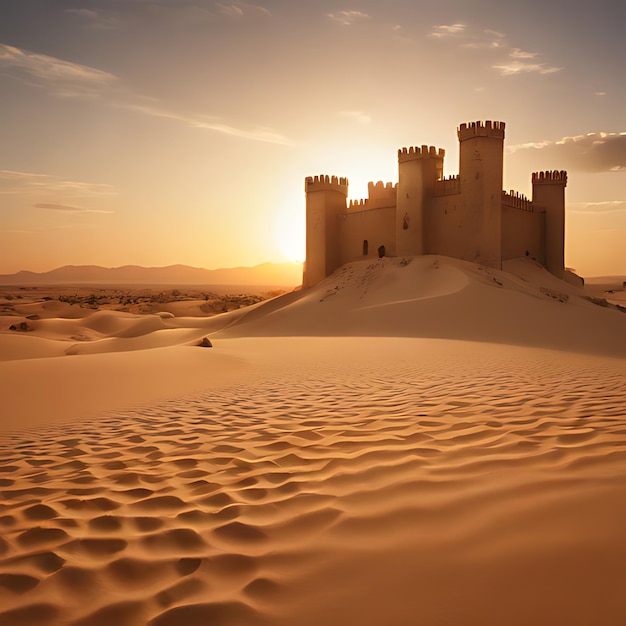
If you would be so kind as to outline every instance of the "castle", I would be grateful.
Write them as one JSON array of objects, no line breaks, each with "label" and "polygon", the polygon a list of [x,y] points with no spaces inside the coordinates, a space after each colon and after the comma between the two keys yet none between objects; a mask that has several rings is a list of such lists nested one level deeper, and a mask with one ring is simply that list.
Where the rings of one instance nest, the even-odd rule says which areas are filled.
[{"label": "castle", "polygon": [[425,146],[398,149],[398,184],[368,183],[368,199],[347,202],[348,182],[346,178],[323,176],[307,177],[305,181],[306,203],[306,260],[304,265],[303,286],[312,287],[345,263],[360,259],[387,256],[410,256],[428,254],[446,255],[500,269],[504,260],[527,256],[539,262],[557,277],[577,283],[580,279],[564,269],[564,199],[567,176],[565,170],[532,173],[532,201],[513,191],[503,192],[503,151],[505,123],[496,121],[461,123],[457,133],[460,144],[459,175],[443,178],[444,150]]}]

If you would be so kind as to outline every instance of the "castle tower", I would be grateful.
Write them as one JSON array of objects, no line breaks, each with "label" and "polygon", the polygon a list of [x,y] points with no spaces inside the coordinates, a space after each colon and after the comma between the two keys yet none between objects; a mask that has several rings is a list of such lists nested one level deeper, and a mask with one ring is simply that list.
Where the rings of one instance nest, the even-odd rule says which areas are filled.
[{"label": "castle tower", "polygon": [[310,287],[316,284],[331,274],[339,267],[340,249],[340,240],[339,233],[341,217],[346,213],[346,201],[348,193],[348,179],[325,176],[316,176],[305,178],[306,208],[306,260],[303,273],[303,287]]},{"label": "castle tower", "polygon": [[502,230],[501,201],[503,181],[503,148],[505,123],[496,121],[462,123],[458,130],[458,137],[460,144],[460,160],[459,171],[461,190],[463,197],[463,221],[464,243],[461,258],[496,268],[501,269],[501,234]]},{"label": "castle tower", "polygon": [[563,171],[548,171],[544,172],[537,172],[532,174],[532,197],[533,205],[545,209],[545,236],[546,248],[545,252],[546,266],[549,271],[559,278],[563,278],[564,272],[564,242],[565,220],[565,188],[567,184],[567,173]]},{"label": "castle tower", "polygon": [[437,151],[434,147],[423,146],[398,149],[398,178],[396,212],[396,256],[424,254],[424,215],[429,200],[433,194],[435,182],[443,176],[443,159],[446,152],[441,149]]}]

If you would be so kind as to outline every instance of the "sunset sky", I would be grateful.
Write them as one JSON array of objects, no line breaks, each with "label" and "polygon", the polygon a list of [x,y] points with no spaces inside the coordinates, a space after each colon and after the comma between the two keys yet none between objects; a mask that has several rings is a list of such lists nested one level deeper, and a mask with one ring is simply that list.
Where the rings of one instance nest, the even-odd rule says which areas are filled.
[{"label": "sunset sky", "polygon": [[199,0],[0,0],[0,273],[49,270],[67,264],[163,266],[178,263],[210,268],[239,266],[304,257],[304,176],[330,173],[350,178],[350,198],[364,198],[368,180],[397,181],[397,148],[426,144],[446,149],[446,174],[458,173],[457,126],[462,122],[490,119],[506,121],[504,187],[531,195],[530,172],[545,169],[567,169],[566,264],[586,276],[626,274],[626,81],[624,77],[626,4],[623,0],[344,0],[265,0],[254,2]]}]

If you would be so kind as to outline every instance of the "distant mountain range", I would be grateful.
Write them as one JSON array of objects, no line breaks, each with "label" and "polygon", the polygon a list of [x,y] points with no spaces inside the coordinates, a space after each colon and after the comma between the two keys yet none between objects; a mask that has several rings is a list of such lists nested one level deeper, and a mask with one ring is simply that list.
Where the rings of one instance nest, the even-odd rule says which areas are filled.
[{"label": "distant mountain range", "polygon": [[234,285],[290,287],[300,285],[302,281],[302,265],[294,263],[265,263],[252,267],[241,267],[211,270],[181,265],[175,265],[163,267],[146,267],[129,265],[113,268],[89,265],[85,266],[66,266],[42,273],[23,271],[14,274],[0,275],[0,285],[104,284],[163,285]]}]

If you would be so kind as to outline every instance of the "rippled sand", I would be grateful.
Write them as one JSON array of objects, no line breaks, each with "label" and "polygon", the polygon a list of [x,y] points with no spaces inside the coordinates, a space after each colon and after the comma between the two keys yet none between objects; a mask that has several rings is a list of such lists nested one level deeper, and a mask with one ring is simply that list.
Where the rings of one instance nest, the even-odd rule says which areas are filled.
[{"label": "rippled sand", "polygon": [[257,369],[199,392],[129,410],[111,411],[93,419],[7,433],[0,438],[0,625],[132,626],[380,624],[581,624],[622,625],[626,609],[626,372],[624,359],[501,345],[441,340],[376,338],[292,339],[225,340],[221,349],[234,359],[255,354]]}]

